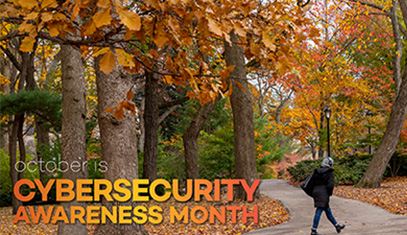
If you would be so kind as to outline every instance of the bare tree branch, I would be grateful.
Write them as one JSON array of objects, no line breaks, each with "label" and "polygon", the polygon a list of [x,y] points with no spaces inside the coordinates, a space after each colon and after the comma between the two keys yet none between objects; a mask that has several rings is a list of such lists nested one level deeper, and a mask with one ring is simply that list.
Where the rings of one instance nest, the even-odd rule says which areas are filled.
[{"label": "bare tree branch", "polygon": [[21,72],[22,68],[22,67],[21,63],[19,63],[14,55],[6,48],[5,48],[1,45],[0,44],[0,48],[7,56],[16,68]]},{"label": "bare tree branch", "polygon": [[180,107],[180,105],[176,105],[171,107],[159,117],[159,119],[158,123],[160,124],[164,121],[167,116],[168,116],[179,107]]},{"label": "bare tree branch", "polygon": [[174,106],[179,105],[189,100],[189,97],[185,96],[186,97],[183,97],[179,99],[171,101],[166,102],[159,104],[159,109],[169,108],[170,107]]}]

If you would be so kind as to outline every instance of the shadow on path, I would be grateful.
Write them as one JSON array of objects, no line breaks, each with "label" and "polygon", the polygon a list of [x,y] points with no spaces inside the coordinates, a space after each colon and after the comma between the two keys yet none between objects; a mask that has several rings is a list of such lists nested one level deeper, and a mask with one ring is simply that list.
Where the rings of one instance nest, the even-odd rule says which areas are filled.
[{"label": "shadow on path", "polygon": [[[330,199],[330,205],[333,214],[338,223],[346,225],[346,228],[339,234],[343,235],[350,234],[366,235],[377,234],[384,235],[402,234],[407,235],[407,216],[397,215],[392,214],[383,209],[358,201],[340,198],[333,195]],[[277,179],[271,180],[262,180],[260,187],[261,193],[269,197],[280,200],[289,211],[291,219],[287,222],[276,226],[260,229],[245,234],[249,235],[279,235],[302,234],[310,234],[311,230],[312,222],[315,210],[313,203],[313,199],[305,194],[301,189],[290,185],[283,180]],[[318,229],[318,232],[325,235],[331,235],[338,234],[323,212]]]}]

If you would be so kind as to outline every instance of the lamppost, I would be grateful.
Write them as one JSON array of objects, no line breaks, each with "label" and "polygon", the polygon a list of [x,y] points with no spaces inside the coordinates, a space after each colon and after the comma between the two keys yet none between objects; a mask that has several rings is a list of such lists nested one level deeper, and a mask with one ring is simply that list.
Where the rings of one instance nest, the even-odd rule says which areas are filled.
[{"label": "lamppost", "polygon": [[329,158],[330,156],[330,135],[329,126],[329,122],[331,115],[331,110],[328,105],[327,107],[326,105],[325,111],[324,109],[325,115],[325,116],[327,119],[327,152]]},{"label": "lamppost", "polygon": [[[370,117],[374,115],[373,114],[370,110],[367,110],[366,115],[366,116]],[[368,133],[370,139],[371,129],[370,124],[369,122],[368,129]],[[369,146],[369,154],[372,154],[372,147],[370,143]]]}]

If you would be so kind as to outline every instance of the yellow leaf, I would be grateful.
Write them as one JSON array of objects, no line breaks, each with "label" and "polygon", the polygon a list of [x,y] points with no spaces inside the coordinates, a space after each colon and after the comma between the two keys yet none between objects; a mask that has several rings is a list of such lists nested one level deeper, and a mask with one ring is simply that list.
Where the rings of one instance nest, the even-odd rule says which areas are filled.
[{"label": "yellow leaf", "polygon": [[126,95],[127,100],[131,100],[134,96],[134,93],[132,91],[128,91]]},{"label": "yellow leaf", "polygon": [[[47,23],[48,28],[49,32],[49,33],[51,36],[55,36],[59,35],[60,31],[62,30],[61,28],[61,24],[60,24],[57,22],[52,21],[52,22]],[[55,16],[52,17],[55,19]]]},{"label": "yellow leaf", "polygon": [[210,31],[218,36],[222,36],[223,34],[222,30],[221,29],[219,24],[214,20],[210,18],[207,18],[208,23],[208,27],[209,31]]},{"label": "yellow leaf", "polygon": [[130,111],[132,115],[135,115],[135,104],[131,102],[127,101],[123,101],[125,102],[121,102],[121,106],[126,110]]},{"label": "yellow leaf", "polygon": [[93,17],[93,19],[97,28],[99,28],[106,25],[109,25],[112,19],[110,15],[110,10],[109,8],[98,11]]},{"label": "yellow leaf", "polygon": [[230,44],[228,45],[232,45],[232,43],[230,39],[230,35],[228,33],[224,32],[223,33],[226,43],[227,42]]},{"label": "yellow leaf", "polygon": [[253,55],[257,56],[260,52],[260,48],[258,44],[253,42],[250,42],[250,51]]},{"label": "yellow leaf", "polygon": [[159,35],[158,36],[154,38],[154,43],[159,47],[163,47],[168,40],[168,37],[163,36]]},{"label": "yellow leaf", "polygon": [[100,55],[104,54],[111,49],[109,47],[105,47],[103,48],[102,48],[97,51],[92,55],[95,57],[96,57]]},{"label": "yellow leaf", "polygon": [[111,6],[111,4],[110,0],[99,0],[96,5],[99,7],[103,8],[107,8]]},{"label": "yellow leaf", "polygon": [[159,55],[157,51],[152,48],[150,50],[150,54],[151,54],[153,58],[157,58]]},{"label": "yellow leaf", "polygon": [[49,34],[54,37],[55,35],[56,37],[59,33],[58,29],[54,27],[53,27],[49,29]]},{"label": "yellow leaf", "polygon": [[116,107],[112,108],[107,108],[106,107],[105,112],[109,113],[113,112],[116,108]]},{"label": "yellow leaf", "polygon": [[123,119],[124,115],[124,113],[123,109],[117,108],[119,109],[116,109],[113,116],[117,119]]},{"label": "yellow leaf", "polygon": [[32,12],[26,16],[25,19],[26,20],[32,20],[36,19],[39,13],[37,12]]},{"label": "yellow leaf", "polygon": [[99,63],[100,69],[102,71],[107,75],[108,74],[112,71],[115,66],[116,62],[115,57],[112,52],[113,51],[108,51],[102,58]]},{"label": "yellow leaf", "polygon": [[25,22],[23,22],[18,29],[21,32],[25,32],[29,33],[37,29],[36,28],[33,24],[32,24]]},{"label": "yellow leaf", "polygon": [[77,2],[74,6],[71,16],[71,21],[74,21],[76,17],[79,13],[80,9],[80,1],[78,4]]},{"label": "yellow leaf", "polygon": [[58,7],[58,3],[54,0],[44,0],[41,5],[42,10],[43,9],[48,7],[49,8],[54,8]]},{"label": "yellow leaf", "polygon": [[245,29],[241,26],[240,22],[236,22],[235,24],[234,22],[234,29],[236,34],[243,38],[246,37],[246,33]]},{"label": "yellow leaf", "polygon": [[126,52],[122,49],[116,49],[116,55],[118,63],[123,66],[128,67],[134,67],[135,65],[134,61],[134,57]]},{"label": "yellow leaf", "polygon": [[118,8],[117,11],[121,20],[123,24],[129,28],[131,30],[135,31],[139,31],[141,27],[141,20],[139,15],[133,12],[120,8]]},{"label": "yellow leaf", "polygon": [[166,55],[166,59],[165,66],[167,69],[172,69],[174,66],[173,59],[172,61],[171,55],[170,57],[167,53]]},{"label": "yellow leaf", "polygon": [[41,21],[47,22],[51,20],[52,18],[52,14],[48,12],[44,12],[46,13],[43,13],[41,19],[43,20]]},{"label": "yellow leaf", "polygon": [[0,84],[3,85],[7,85],[11,83],[9,78],[6,77],[1,74],[0,75]]},{"label": "yellow leaf", "polygon": [[136,33],[130,30],[131,29],[126,29],[125,38],[125,40],[128,40],[132,38],[135,34]]},{"label": "yellow leaf", "polygon": [[35,7],[38,7],[38,4],[36,0],[19,0],[17,1],[22,8],[31,9]]},{"label": "yellow leaf", "polygon": [[234,70],[235,66],[236,65],[230,65],[232,66],[228,66],[225,70],[221,71],[219,71],[219,73],[221,77],[222,80],[225,80],[229,78],[230,72]]},{"label": "yellow leaf", "polygon": [[242,91],[245,91],[245,89],[241,84],[240,82],[234,80],[235,83],[239,86]]},{"label": "yellow leaf", "polygon": [[159,8],[159,2],[155,0],[145,0],[144,2],[149,6],[153,8]]},{"label": "yellow leaf", "polygon": [[64,14],[60,13],[55,13],[57,14],[53,14],[53,19],[59,21],[66,21],[67,18]]},{"label": "yellow leaf", "polygon": [[169,84],[174,82],[172,78],[172,76],[168,75],[164,75],[164,82],[168,84]]},{"label": "yellow leaf", "polygon": [[33,46],[36,40],[34,40],[36,39],[28,36],[24,38],[21,42],[20,51],[25,52],[31,52],[33,50]]},{"label": "yellow leaf", "polygon": [[311,37],[316,37],[320,36],[320,30],[314,27],[312,27],[309,35]]},{"label": "yellow leaf", "polygon": [[93,33],[97,30],[94,20],[92,20],[92,19],[88,21],[83,30],[83,35],[85,36],[89,36],[93,35]]},{"label": "yellow leaf", "polygon": [[276,51],[276,47],[275,45],[272,41],[272,40],[267,33],[267,32],[264,31],[263,34],[263,41],[264,45],[272,51],[274,52]]}]

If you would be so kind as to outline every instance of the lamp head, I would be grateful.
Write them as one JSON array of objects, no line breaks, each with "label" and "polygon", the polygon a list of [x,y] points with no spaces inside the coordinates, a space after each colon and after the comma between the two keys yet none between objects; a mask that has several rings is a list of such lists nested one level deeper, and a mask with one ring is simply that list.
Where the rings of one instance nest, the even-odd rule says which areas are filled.
[{"label": "lamp head", "polygon": [[330,119],[331,115],[331,108],[330,110],[329,106],[326,106],[325,110],[324,110],[326,118],[329,119]]}]

